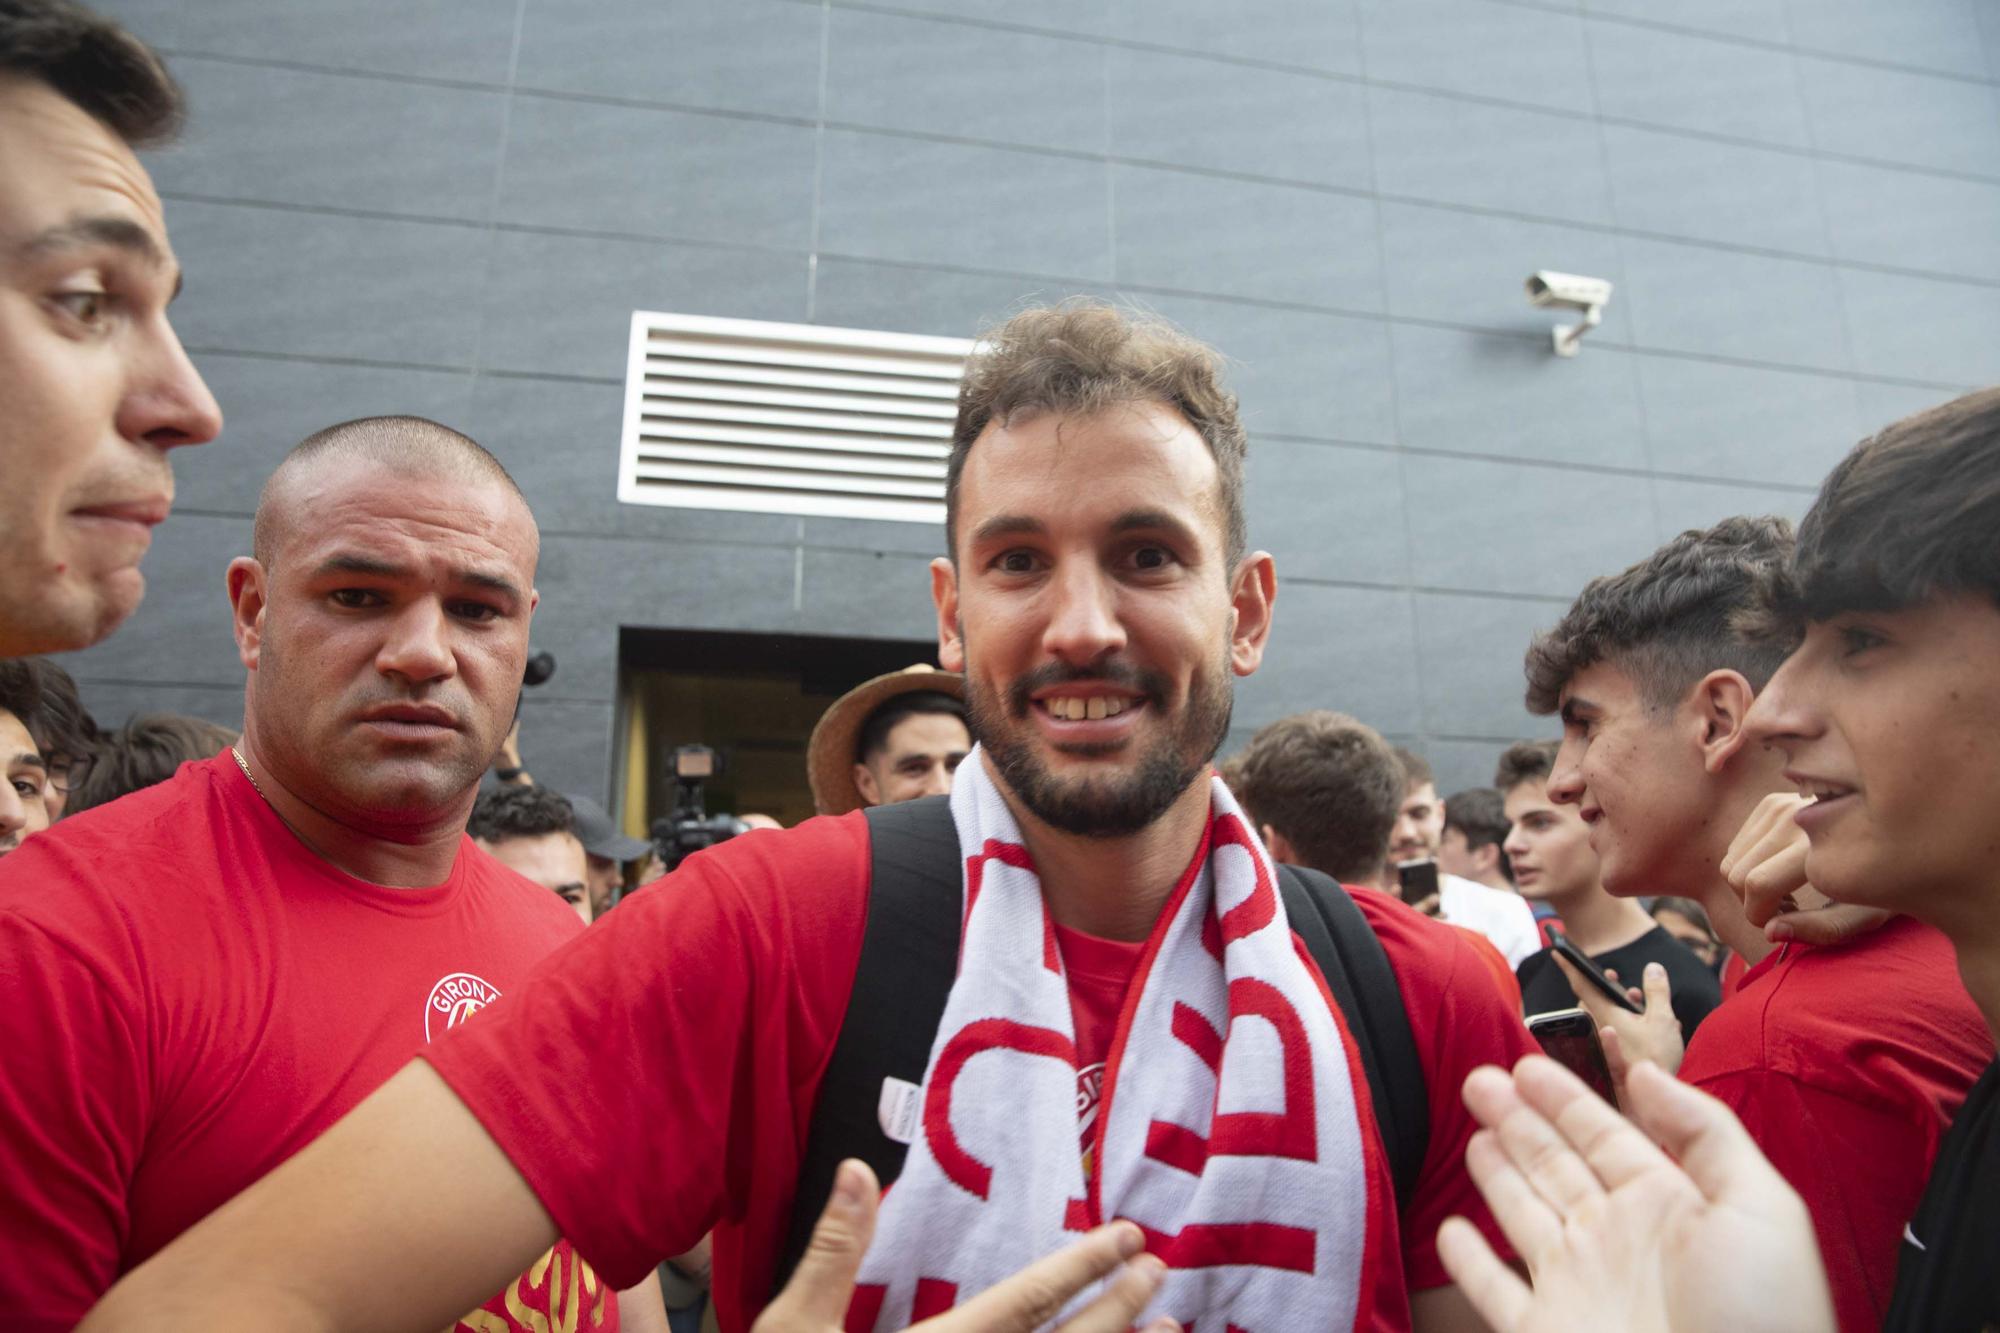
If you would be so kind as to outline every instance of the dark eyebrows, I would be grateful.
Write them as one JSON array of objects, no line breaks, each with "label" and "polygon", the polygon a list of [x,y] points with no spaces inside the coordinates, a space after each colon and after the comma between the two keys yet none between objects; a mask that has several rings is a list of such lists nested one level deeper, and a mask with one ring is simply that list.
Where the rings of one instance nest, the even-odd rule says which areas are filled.
[{"label": "dark eyebrows", "polygon": [[1194,533],[1178,518],[1162,510],[1136,510],[1121,515],[1112,523],[1112,530],[1120,534],[1135,531],[1162,531],[1181,541],[1190,542],[1194,541]]},{"label": "dark eyebrows", "polygon": [[54,251],[91,246],[107,246],[128,252],[155,266],[166,263],[166,256],[158,240],[149,229],[129,219],[113,216],[90,216],[74,219],[47,229],[27,240],[20,249],[30,258]]},{"label": "dark eyebrows", "polygon": [[1041,520],[1025,515],[1003,515],[984,521],[974,530],[969,539],[974,546],[1005,537],[1035,535],[1044,535],[1048,529]]},{"label": "dark eyebrows", "polygon": [[17,752],[9,762],[9,767],[32,767],[46,772],[48,767],[46,759],[40,753],[32,751]]},{"label": "dark eyebrows", "polygon": [[1572,695],[1561,703],[1559,714],[1560,720],[1566,725],[1575,725],[1587,719],[1581,715],[1587,712],[1594,714],[1599,711],[1598,706],[1592,702]]},{"label": "dark eyebrows", "polygon": [[[359,554],[345,553],[332,556],[318,566],[314,577],[323,577],[330,574],[346,573],[389,580],[405,579],[412,576],[412,571],[406,567]],[[500,594],[518,602],[523,595],[515,583],[501,575],[477,570],[455,570],[452,575],[454,581]]]}]

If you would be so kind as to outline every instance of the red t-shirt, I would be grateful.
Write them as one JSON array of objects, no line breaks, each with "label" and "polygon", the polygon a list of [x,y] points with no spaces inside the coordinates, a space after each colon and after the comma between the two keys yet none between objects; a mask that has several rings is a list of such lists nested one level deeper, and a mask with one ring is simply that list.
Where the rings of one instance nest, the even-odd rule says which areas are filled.
[{"label": "red t-shirt", "polygon": [[1888,1308],[1903,1230],[1916,1209],[1935,1154],[1956,1110],[1994,1055],[1993,1039],[1960,982],[1951,943],[1935,929],[1898,917],[1879,930],[1837,948],[1788,945],[1748,970],[1735,993],[1705,1019],[1687,1050],[1679,1075],[1731,1106],[1772,1163],[1802,1196],[1813,1218],[1843,1330],[1878,1329]]},{"label": "red t-shirt", "polygon": [[[432,888],[390,889],[347,877],[308,851],[269,808],[227,755],[182,768],[170,782],[64,820],[0,860],[0,1232],[0,1306],[7,1329],[69,1329],[116,1280],[318,1135],[432,1041],[523,980],[530,967],[583,928],[568,905],[463,840],[449,880]],[[616,1328],[616,1299],[563,1243],[536,1283],[525,1276],[489,1302],[481,1329],[547,1326],[510,1319],[506,1297],[545,1316],[578,1286],[588,1328]],[[586,1059],[571,1072],[586,1097],[595,1073]],[[601,1299],[605,1323],[587,1321]]]},{"label": "red t-shirt", "polygon": [[[850,994],[865,924],[869,854],[867,822],[860,814],[809,822],[788,832],[738,838],[689,859],[676,874],[632,896],[604,921],[541,965],[532,978],[474,1025],[423,1052],[520,1170],[565,1233],[613,1285],[628,1285],[714,1227],[715,1294],[723,1329],[744,1329],[767,1300],[789,1221],[812,1109]],[[1356,892],[1396,972],[1428,1080],[1430,1148],[1410,1211],[1382,1242],[1384,1286],[1374,1297],[1382,1328],[1408,1326],[1406,1288],[1425,1289],[1448,1282],[1434,1250],[1437,1226],[1452,1212],[1470,1216],[1505,1247],[1463,1165],[1463,1148],[1475,1126],[1458,1097],[1465,1075],[1482,1062],[1509,1065],[1534,1047],[1519,1017],[1500,1002],[1483,966],[1455,932],[1374,891]],[[1083,1041],[1104,1045],[1102,1013],[1114,989],[1118,944],[1069,934],[1069,957],[1086,965],[1083,983],[1073,994]],[[621,1073],[602,1087],[577,1076],[597,1059]],[[617,1126],[621,1132],[577,1136],[576,1125]]]}]

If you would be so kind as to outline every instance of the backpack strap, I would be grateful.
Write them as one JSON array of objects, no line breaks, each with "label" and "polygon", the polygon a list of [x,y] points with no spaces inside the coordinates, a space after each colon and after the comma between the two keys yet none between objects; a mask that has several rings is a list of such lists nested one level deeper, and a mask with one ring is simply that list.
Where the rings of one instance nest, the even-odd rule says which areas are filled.
[{"label": "backpack strap", "polygon": [[867,1161],[885,1188],[898,1177],[908,1149],[883,1133],[878,1109],[885,1077],[921,1084],[957,969],[963,893],[957,834],[945,796],[867,808],[871,861],[868,913],[850,1000],[814,1105],[787,1236],[772,1291],[781,1289],[804,1253],[841,1161],[851,1157]]},{"label": "backpack strap", "polygon": [[1380,940],[1344,886],[1319,871],[1291,865],[1279,865],[1278,881],[1288,920],[1316,962],[1355,1039],[1371,1093],[1375,1115],[1390,1167],[1400,1213],[1408,1210],[1429,1147],[1428,1086],[1399,985]]},{"label": "backpack strap", "polygon": [[[883,1133],[878,1106],[885,1077],[920,1085],[957,971],[963,876],[947,797],[867,808],[871,853],[869,908],[855,979],[839,1035],[819,1086],[773,1292],[783,1288],[805,1251],[841,1160],[852,1157],[867,1161],[885,1188],[898,1177],[908,1149]],[[1359,1048],[1401,1211],[1410,1199],[1428,1147],[1428,1104],[1424,1074],[1394,972],[1366,918],[1338,882],[1315,871],[1280,865],[1278,880],[1289,921],[1316,963]]]}]

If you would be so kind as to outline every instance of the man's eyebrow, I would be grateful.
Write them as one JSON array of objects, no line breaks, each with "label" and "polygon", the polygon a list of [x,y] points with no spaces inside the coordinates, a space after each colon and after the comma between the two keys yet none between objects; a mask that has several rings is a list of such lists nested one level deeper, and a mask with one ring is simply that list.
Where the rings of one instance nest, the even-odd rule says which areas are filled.
[{"label": "man's eyebrow", "polygon": [[1134,510],[1121,515],[1112,523],[1112,531],[1119,533],[1142,530],[1157,530],[1170,532],[1182,536],[1192,536],[1192,530],[1179,518],[1163,510]]},{"label": "man's eyebrow", "polygon": [[1566,724],[1573,724],[1581,720],[1584,713],[1596,713],[1600,711],[1598,705],[1591,701],[1577,696],[1571,696],[1562,702],[1559,712],[1560,720]]},{"label": "man's eyebrow", "polygon": [[17,752],[9,762],[9,767],[33,767],[47,772],[47,761],[40,753],[33,751]]},{"label": "man's eyebrow", "polygon": [[164,266],[167,261],[166,253],[152,230],[124,217],[98,215],[75,218],[47,229],[28,239],[20,248],[29,259],[60,250],[96,246],[107,246],[127,252],[152,266]]},{"label": "man's eyebrow", "polygon": [[[393,580],[411,577],[414,572],[407,567],[360,554],[344,553],[329,557],[317,567],[316,576],[340,573],[346,573]],[[495,592],[518,601],[523,595],[517,584],[503,575],[476,569],[452,570],[451,578],[457,582]]]},{"label": "man's eyebrow", "polygon": [[1003,515],[985,521],[976,527],[969,539],[975,544],[982,543],[1004,537],[1027,535],[1044,535],[1047,531],[1047,526],[1042,520],[1028,515]]}]

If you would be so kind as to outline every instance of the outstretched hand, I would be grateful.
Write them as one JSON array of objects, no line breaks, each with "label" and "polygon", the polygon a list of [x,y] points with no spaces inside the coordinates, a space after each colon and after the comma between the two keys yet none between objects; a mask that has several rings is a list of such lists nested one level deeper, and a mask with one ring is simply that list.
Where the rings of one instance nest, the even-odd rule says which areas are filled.
[{"label": "outstretched hand", "polygon": [[1830,1294],[1807,1210],[1722,1104],[1649,1065],[1632,1068],[1628,1122],[1553,1060],[1530,1055],[1510,1074],[1493,1066],[1478,1069],[1465,1081],[1464,1100],[1483,1127],[1467,1145],[1471,1176],[1530,1272],[1528,1283],[1498,1257],[1473,1224],[1449,1218],[1438,1234],[1439,1255],[1453,1279],[1497,1333],[1596,1326],[1661,1333],[1727,1328],[1742,1333],[1813,1333],[1836,1328]]},{"label": "outstretched hand", "polygon": [[[1141,1252],[1142,1238],[1136,1225],[1119,1221],[1093,1230],[1070,1246],[1031,1265],[950,1312],[913,1326],[911,1333],[1030,1333],[1051,1321],[1080,1290],[1116,1272],[1118,1277],[1095,1301],[1061,1325],[1054,1333],[1126,1333],[1157,1291],[1166,1271],[1159,1259]],[[850,1159],[839,1166],[832,1194],[793,1277],[755,1323],[752,1333],[841,1333],[859,1269],[872,1237],[881,1192],[874,1175],[863,1163]],[[1178,1333],[1179,1324],[1164,1317],[1146,1325],[1142,1333]]]},{"label": "outstretched hand", "polygon": [[1776,943],[1792,939],[1819,945],[1840,943],[1882,926],[1892,914],[1881,909],[1833,902],[1809,885],[1805,865],[1810,842],[1793,817],[1810,801],[1795,793],[1771,793],[1761,800],[1737,834],[1719,866],[1723,875],[1742,897],[1747,920],[1764,929],[1766,938]]}]

